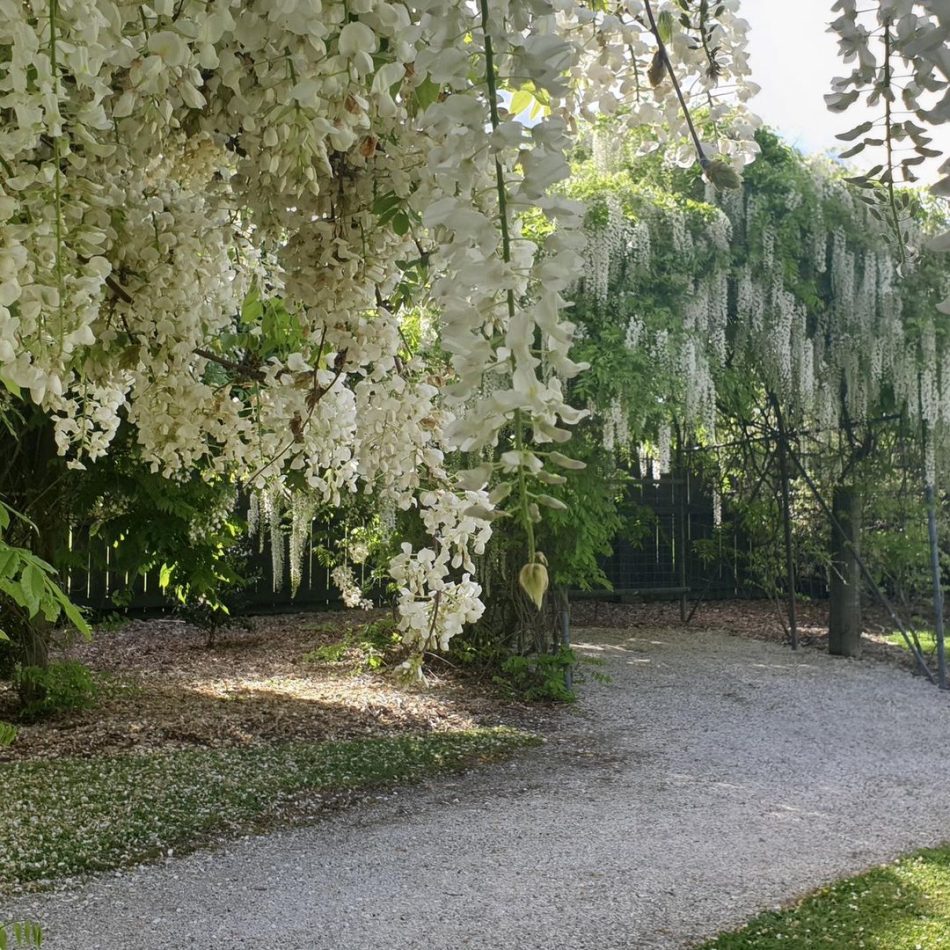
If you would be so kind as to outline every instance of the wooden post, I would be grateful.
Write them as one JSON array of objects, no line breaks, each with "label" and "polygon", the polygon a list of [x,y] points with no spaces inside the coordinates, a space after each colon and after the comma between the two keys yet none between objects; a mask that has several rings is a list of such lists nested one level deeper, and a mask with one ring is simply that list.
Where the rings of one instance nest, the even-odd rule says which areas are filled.
[{"label": "wooden post", "polygon": [[937,674],[938,684],[941,689],[948,689],[947,681],[943,613],[943,600],[936,511],[936,493],[933,485],[927,484],[925,490],[928,515],[928,527],[933,595],[934,624],[937,653],[938,670]]},{"label": "wooden post", "polygon": [[862,572],[858,561],[860,554],[861,496],[853,485],[838,484],[834,487],[832,500],[831,573],[829,616],[829,652],[835,655],[859,657],[861,653],[861,634],[862,630],[860,597]]},{"label": "wooden post", "polygon": [[676,466],[678,478],[673,480],[674,490],[678,491],[677,500],[677,509],[678,529],[677,538],[678,582],[681,589],[679,600],[680,621],[685,624],[687,616],[687,590],[688,586],[687,567],[687,492],[688,476],[685,463],[685,454],[681,432],[677,425],[677,449],[676,454],[677,462]]},{"label": "wooden post", "polygon": [[860,571],[871,590],[900,632],[909,651],[913,654],[920,672],[932,683],[936,682],[921,653],[910,633],[897,614],[893,606],[873,578],[854,546],[848,538],[845,530],[823,497],[794,450],[789,445],[789,457],[795,465],[822,511],[829,519],[833,529],[840,537],[844,546],[849,548]]}]

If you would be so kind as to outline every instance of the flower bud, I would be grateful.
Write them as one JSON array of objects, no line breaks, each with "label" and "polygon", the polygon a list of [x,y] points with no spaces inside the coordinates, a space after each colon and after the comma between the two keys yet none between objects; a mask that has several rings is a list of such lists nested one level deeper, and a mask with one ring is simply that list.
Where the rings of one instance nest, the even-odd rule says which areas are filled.
[{"label": "flower bud", "polygon": [[544,595],[548,586],[548,574],[545,566],[539,563],[530,563],[523,566],[519,574],[519,584],[539,611],[543,602]]}]

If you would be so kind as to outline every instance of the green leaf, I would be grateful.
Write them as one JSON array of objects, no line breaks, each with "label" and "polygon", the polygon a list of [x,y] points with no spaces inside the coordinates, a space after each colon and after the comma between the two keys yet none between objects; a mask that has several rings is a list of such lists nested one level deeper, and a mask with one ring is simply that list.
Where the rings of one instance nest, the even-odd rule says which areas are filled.
[{"label": "green leaf", "polygon": [[516,116],[528,109],[534,104],[535,100],[533,95],[528,89],[522,88],[513,94],[509,107],[511,114]]},{"label": "green leaf", "polygon": [[264,308],[258,289],[255,285],[247,295],[242,305],[241,312],[241,321],[247,324],[253,324],[257,322],[263,314]]},{"label": "green leaf", "polygon": [[0,381],[9,393],[18,398],[21,398],[21,388],[11,380],[1,374],[0,375]]},{"label": "green leaf", "polygon": [[417,106],[422,110],[426,109],[430,105],[437,101],[442,91],[441,86],[437,84],[427,77],[414,89],[414,96]]},{"label": "green leaf", "polygon": [[15,575],[19,562],[19,558],[16,549],[11,547],[2,546],[0,549],[0,577],[9,577]]},{"label": "green leaf", "polygon": [[91,637],[91,628],[79,609],[70,599],[63,594],[60,603],[63,612],[72,625],[87,639]]},{"label": "green leaf", "polygon": [[867,143],[863,141],[840,153],[838,158],[845,159],[855,156],[864,150],[867,144]]},{"label": "green leaf", "polygon": [[41,601],[45,593],[46,587],[46,579],[42,570],[35,563],[29,563],[24,569],[21,576],[21,584],[26,600],[26,606],[31,617],[36,615],[39,610]]},{"label": "green leaf", "polygon": [[28,606],[24,588],[22,584],[9,578],[0,578],[0,590],[6,594],[18,605],[25,608]]},{"label": "green leaf", "polygon": [[133,344],[124,348],[121,352],[118,358],[118,364],[121,369],[131,370],[137,367],[141,361],[142,347],[140,344]]},{"label": "green leaf", "polygon": [[378,216],[382,216],[393,213],[401,204],[402,199],[394,192],[390,191],[375,198],[372,207],[372,213]]},{"label": "green leaf", "polygon": [[410,220],[408,215],[404,210],[399,210],[392,216],[392,227],[394,232],[399,236],[403,236],[409,232],[410,226]]},{"label": "green leaf", "polygon": [[160,570],[159,585],[164,591],[170,586],[174,569],[174,565],[163,564]]},{"label": "green leaf", "polygon": [[672,40],[674,23],[674,18],[672,12],[668,10],[664,10],[657,16],[657,31],[664,44],[670,44]]}]

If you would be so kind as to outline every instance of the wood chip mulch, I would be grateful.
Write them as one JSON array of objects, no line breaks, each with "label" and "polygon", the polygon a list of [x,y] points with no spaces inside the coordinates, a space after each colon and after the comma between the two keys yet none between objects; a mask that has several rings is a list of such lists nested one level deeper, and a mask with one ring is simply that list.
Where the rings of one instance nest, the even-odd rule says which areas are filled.
[{"label": "wood chip mulch", "polygon": [[[191,747],[224,747],[288,741],[319,741],[461,729],[479,725],[541,726],[551,715],[502,698],[492,686],[459,676],[443,663],[422,688],[407,684],[390,674],[357,670],[356,660],[322,664],[303,657],[318,646],[340,642],[348,630],[387,615],[381,611],[254,617],[246,628],[238,625],[220,632],[213,647],[208,647],[206,633],[176,619],[134,620],[115,630],[99,629],[92,640],[61,649],[52,659],[76,659],[94,671],[99,688],[95,707],[62,714],[37,724],[19,724],[16,743],[0,752],[0,761],[179,750]],[[0,720],[15,721],[14,698],[9,684],[0,684]]]}]

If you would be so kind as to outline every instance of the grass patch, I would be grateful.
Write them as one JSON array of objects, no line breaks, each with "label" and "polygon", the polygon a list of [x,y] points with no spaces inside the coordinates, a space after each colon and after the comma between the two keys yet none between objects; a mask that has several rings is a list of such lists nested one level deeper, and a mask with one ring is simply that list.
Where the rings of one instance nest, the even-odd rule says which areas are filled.
[{"label": "grass patch", "polygon": [[840,882],[815,892],[789,910],[761,914],[740,930],[719,937],[701,946],[700,950],[812,950],[816,948],[867,948],[871,950],[936,950],[950,947],[950,846],[920,851],[895,863]]},{"label": "grass patch", "polygon": [[[921,630],[917,632],[920,645],[922,651],[927,654],[935,653],[937,645],[935,633],[931,630]],[[884,638],[887,643],[909,650],[903,636],[900,632],[895,632],[890,634],[886,634]]]},{"label": "grass patch", "polygon": [[0,766],[3,819],[0,823],[0,889],[11,890],[28,884],[38,888],[63,876],[114,869],[175,852],[189,851],[219,836],[246,833],[291,820],[312,817],[322,799],[334,799],[356,791],[415,782],[429,776],[496,759],[539,741],[529,734],[505,727],[411,736],[322,743],[297,743],[218,750],[193,749],[163,754],[24,762]]}]

